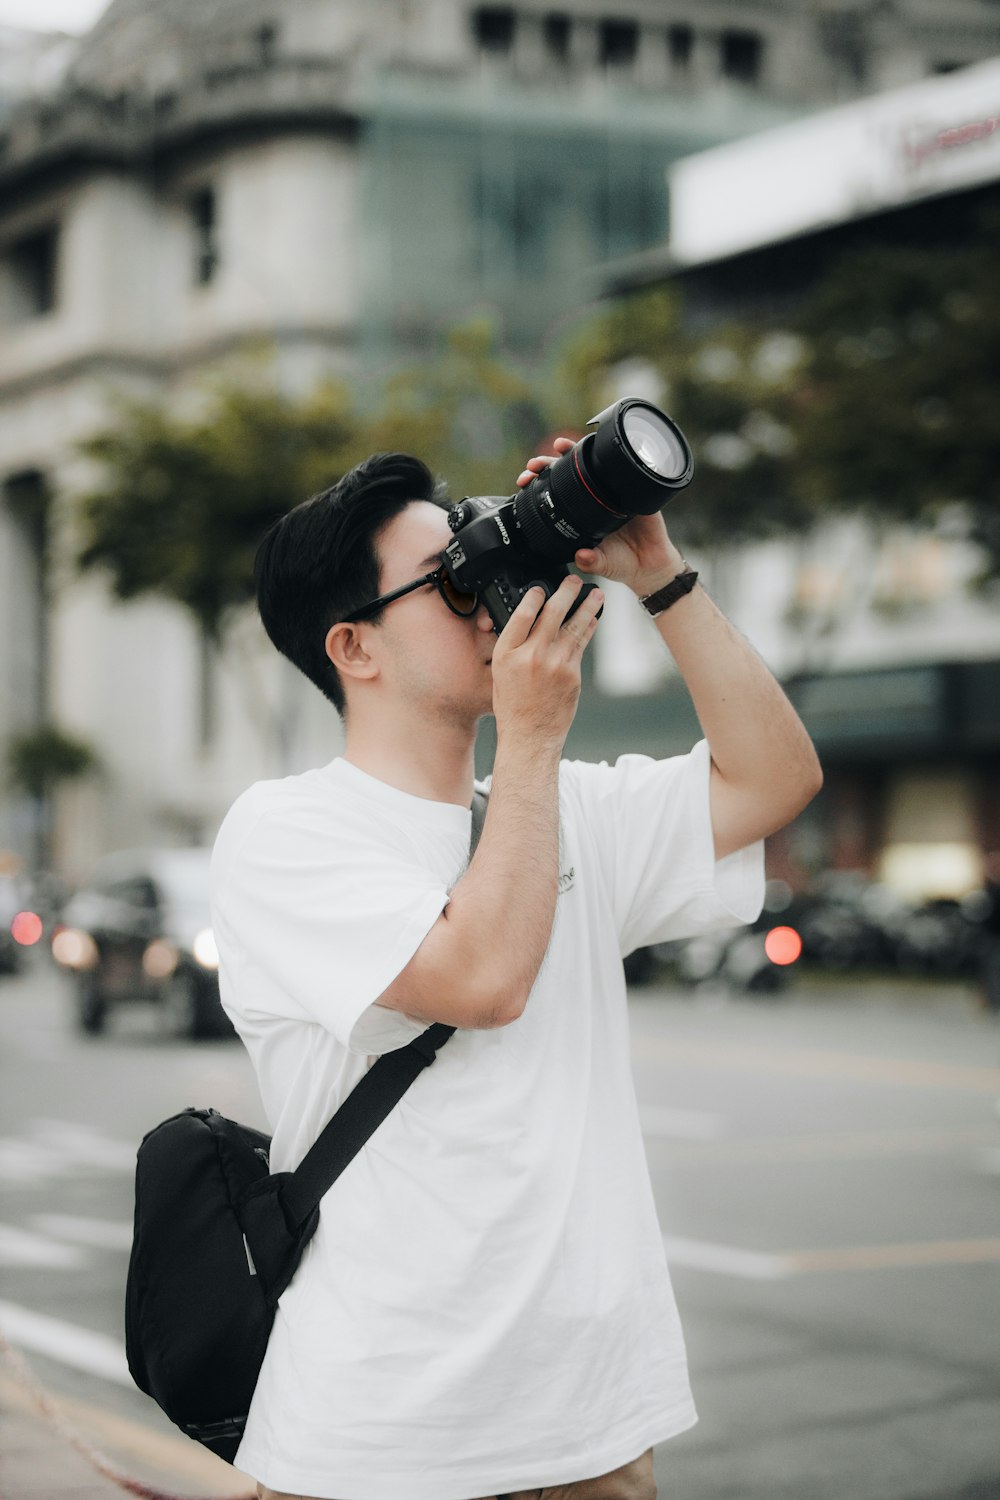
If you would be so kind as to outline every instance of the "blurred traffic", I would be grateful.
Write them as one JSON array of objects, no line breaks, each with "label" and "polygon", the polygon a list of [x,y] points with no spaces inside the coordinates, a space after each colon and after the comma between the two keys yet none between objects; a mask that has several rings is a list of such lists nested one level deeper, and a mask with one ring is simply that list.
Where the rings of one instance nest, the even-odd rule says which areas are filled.
[{"label": "blurred traffic", "polygon": [[[29,952],[40,952],[67,978],[74,1024],[85,1033],[98,1036],[113,1024],[118,1010],[144,1007],[168,1036],[196,1039],[233,1034],[219,999],[217,950],[211,928],[208,888],[210,849],[191,847],[116,852],[101,859],[87,882],[74,890],[50,874],[30,880],[8,863],[0,868],[0,975],[19,973]],[[958,898],[917,902],[858,871],[826,871],[798,892],[782,879],[768,880],[761,916],[749,926],[638,949],[625,959],[626,978],[634,986],[673,981],[692,991],[718,990],[775,997],[809,973],[966,981],[976,986],[983,1009],[1000,1013],[1000,888],[988,872],[982,888]]]},{"label": "blurred traffic", "polygon": [[219,999],[218,956],[210,921],[208,876],[211,850],[197,847],[116,852],[99,861],[88,883],[72,891],[50,880],[28,881],[12,874],[0,878],[0,972],[18,973],[29,950],[40,949],[68,979],[73,1020],[81,1031],[95,1036],[105,1032],[121,1008],[145,1007],[169,1036],[197,1039],[233,1034]]},{"label": "blurred traffic", "polygon": [[[235,1035],[219,998],[218,953],[210,919],[208,847],[123,850],[101,858],[88,881],[76,888],[47,871],[30,879],[12,856],[0,853],[0,983],[41,963],[64,978],[69,999],[65,1015],[80,1032],[97,1037],[112,1028],[120,1011],[143,1012],[164,1036],[192,1040]],[[1000,1015],[1000,880],[1000,858],[991,855],[982,888],[958,898],[916,902],[859,871],[825,871],[797,892],[783,879],[768,879],[761,916],[748,925],[637,949],[623,959],[627,982],[635,988],[666,984],[691,992],[774,997],[810,978],[841,976],[863,985],[866,978],[912,980],[918,994],[920,982],[966,982],[983,1011]]]},{"label": "blurred traffic", "polygon": [[857,871],[822,872],[808,887],[795,893],[785,880],[768,880],[761,917],[751,926],[637,950],[626,959],[626,973],[634,985],[672,978],[690,988],[717,986],[751,994],[777,995],[801,974],[812,971],[861,977],[870,975],[963,980],[976,982],[984,1009],[1000,1010],[994,969],[1000,938],[1000,904],[997,887],[990,881],[964,897],[916,902]]}]

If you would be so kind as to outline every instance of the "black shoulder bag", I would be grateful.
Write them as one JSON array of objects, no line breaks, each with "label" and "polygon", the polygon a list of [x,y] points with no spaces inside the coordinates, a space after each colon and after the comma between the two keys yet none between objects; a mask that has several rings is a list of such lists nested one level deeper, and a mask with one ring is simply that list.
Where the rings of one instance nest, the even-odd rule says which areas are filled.
[{"label": "black shoulder bag", "polygon": [[[134,1381],[187,1434],[231,1463],[239,1446],[278,1302],[318,1224],[320,1199],[455,1030],[436,1022],[408,1045],[381,1056],[345,1100],[294,1172],[269,1172],[269,1136],[228,1119],[213,1109],[188,1109],[161,1123],[144,1137],[137,1155],[134,1232],[126,1286],[125,1323],[127,1361]],[[471,852],[475,850],[485,817],[486,797],[474,794]]]}]

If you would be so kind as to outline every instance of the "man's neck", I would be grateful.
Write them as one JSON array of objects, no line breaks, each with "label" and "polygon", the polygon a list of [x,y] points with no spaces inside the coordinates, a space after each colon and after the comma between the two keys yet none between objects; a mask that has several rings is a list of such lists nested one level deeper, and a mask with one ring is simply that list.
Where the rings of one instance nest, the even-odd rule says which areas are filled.
[{"label": "man's neck", "polygon": [[425,799],[469,807],[473,801],[475,726],[464,730],[452,725],[430,725],[423,723],[407,734],[387,734],[383,725],[378,731],[348,724],[343,758],[362,771],[400,790]]}]

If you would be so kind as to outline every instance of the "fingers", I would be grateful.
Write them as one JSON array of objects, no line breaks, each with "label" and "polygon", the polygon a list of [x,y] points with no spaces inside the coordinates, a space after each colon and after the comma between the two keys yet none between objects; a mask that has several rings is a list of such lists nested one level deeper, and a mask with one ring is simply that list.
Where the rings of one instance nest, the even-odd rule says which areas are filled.
[{"label": "fingers", "polygon": [[542,587],[535,586],[521,599],[499,636],[498,643],[512,649],[522,645],[531,634],[553,642],[562,631],[585,644],[592,633],[597,614],[604,602],[602,590],[592,590],[569,621],[566,616],[583,587],[583,582],[576,574],[568,574],[554,593],[546,601]]},{"label": "fingers", "polygon": [[497,650],[500,646],[514,648],[524,643],[532,629],[544,601],[544,592],[541,587],[536,586],[528,591],[521,599],[498,637]]},{"label": "fingers", "polygon": [[559,457],[573,448],[574,444],[573,440],[568,438],[556,438],[553,443],[553,447],[557,449],[556,454],[536,456],[529,460],[516,481],[518,487],[523,487],[550,465]]},{"label": "fingers", "polygon": [[572,617],[563,625],[563,633],[574,636],[582,650],[596,631],[598,614],[604,603],[604,592],[599,589],[594,589],[588,594]]},{"label": "fingers", "polygon": [[568,574],[538,614],[532,633],[551,642],[562,632],[580,640],[584,637],[591,622],[603,602],[603,594],[598,590],[588,594],[570,620],[566,617],[584,586],[582,581],[576,574]]}]

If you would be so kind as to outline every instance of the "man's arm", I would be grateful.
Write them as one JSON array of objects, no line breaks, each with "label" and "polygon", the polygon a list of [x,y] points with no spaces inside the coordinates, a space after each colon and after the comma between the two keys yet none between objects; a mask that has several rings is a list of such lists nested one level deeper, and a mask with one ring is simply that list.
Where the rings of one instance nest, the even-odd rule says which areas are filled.
[{"label": "man's arm", "polygon": [[[721,858],[789,824],[822,786],[822,772],[814,747],[802,723],[770,671],[697,584],[693,590],[655,617],[656,628],[673,656],[689,690],[711,754],[710,804],[716,857]],[[625,583],[640,599],[663,588],[685,568],[685,561],[669,538],[662,515],[638,515],[603,540],[598,548],[577,550],[575,562],[580,571]],[[526,483],[552,461],[552,455],[531,459],[517,483]],[[555,446],[560,454],[574,446],[569,439],[556,439]]]},{"label": "man's arm", "polygon": [[[778,683],[748,642],[739,634],[697,583],[692,591],[655,617],[655,627],[676,661],[690,694],[711,753],[710,802],[716,858],[721,858],[787,825],[808,803],[822,786],[822,771],[811,739]],[[680,558],[671,573],[649,587],[642,585],[640,597],[663,586],[685,566]]]},{"label": "man's arm", "polygon": [[559,765],[565,738],[574,716],[580,691],[582,654],[595,631],[602,593],[594,590],[572,617],[566,617],[582,586],[571,574],[546,603],[541,589],[531,590],[519,604],[497,640],[492,659],[493,700],[497,737],[492,786],[482,837],[467,870],[452,889],[450,902],[404,969],[377,1001],[417,1019],[473,1028],[504,1026],[522,1015],[551,937],[558,887]]}]

